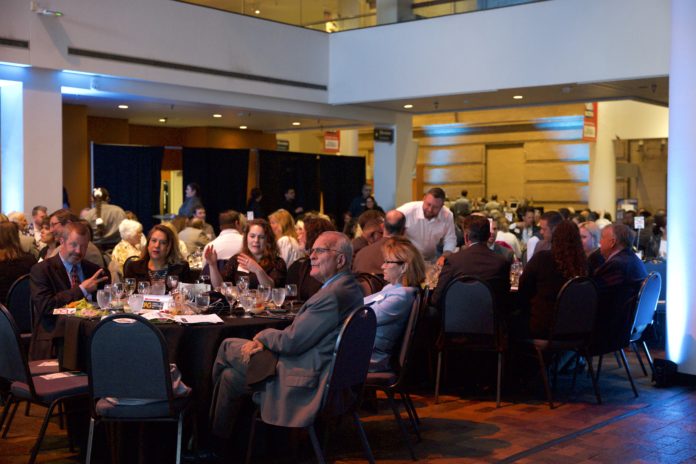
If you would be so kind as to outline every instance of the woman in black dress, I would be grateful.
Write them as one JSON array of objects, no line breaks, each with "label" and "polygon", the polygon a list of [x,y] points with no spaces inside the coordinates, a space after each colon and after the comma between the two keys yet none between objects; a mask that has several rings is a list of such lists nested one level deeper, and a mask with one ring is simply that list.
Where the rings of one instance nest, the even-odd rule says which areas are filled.
[{"label": "woman in black dress", "polygon": [[157,224],[148,233],[147,245],[144,249],[140,258],[136,260],[126,261],[124,268],[124,278],[135,278],[138,282],[142,281],[163,280],[170,275],[177,275],[180,282],[191,283],[192,277],[188,263],[180,254],[178,244],[178,238],[171,228],[161,224]]},{"label": "woman in black dress", "polygon": [[7,294],[12,284],[21,276],[30,272],[31,267],[36,263],[36,259],[30,254],[22,251],[19,240],[19,229],[15,223],[7,221],[0,223],[0,303],[5,305],[7,301]]}]

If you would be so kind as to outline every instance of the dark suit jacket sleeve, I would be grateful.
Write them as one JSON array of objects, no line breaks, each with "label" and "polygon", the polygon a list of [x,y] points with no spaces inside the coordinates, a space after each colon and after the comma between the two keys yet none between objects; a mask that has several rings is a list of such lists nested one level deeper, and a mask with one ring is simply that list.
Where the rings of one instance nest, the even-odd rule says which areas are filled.
[{"label": "dark suit jacket sleeve", "polygon": [[57,292],[54,284],[60,278],[57,274],[58,269],[51,266],[47,261],[45,266],[37,265],[31,269],[30,285],[32,301],[37,315],[43,317],[47,315],[51,315],[54,308],[62,307],[71,302],[83,298],[82,290],[78,287],[74,288],[63,288]]},{"label": "dark suit jacket sleeve", "polygon": [[446,258],[438,279],[438,283],[432,294],[431,301],[432,305],[437,307],[443,294],[445,289],[454,276],[455,272],[449,258]]}]

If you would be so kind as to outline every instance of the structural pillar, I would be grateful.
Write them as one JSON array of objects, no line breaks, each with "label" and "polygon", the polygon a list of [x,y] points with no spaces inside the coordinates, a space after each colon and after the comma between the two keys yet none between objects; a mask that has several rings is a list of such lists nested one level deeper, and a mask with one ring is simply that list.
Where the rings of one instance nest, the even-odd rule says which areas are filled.
[{"label": "structural pillar", "polygon": [[696,28],[696,3],[692,0],[672,0],[670,83],[668,177],[667,197],[668,211],[667,307],[667,357],[677,363],[679,372],[696,375],[696,273],[693,266],[693,258],[696,254],[696,230],[691,222],[689,212],[696,194],[696,183],[693,178],[696,171],[696,143],[693,136],[693,128],[696,124],[696,89],[693,84],[696,80]]},{"label": "structural pillar", "polygon": [[597,138],[594,148],[590,154],[589,171],[589,182],[588,205],[591,210],[608,212],[615,218],[616,192],[616,160],[613,142],[615,134],[613,119],[608,113],[604,104],[598,103],[598,117]]},{"label": "structural pillar", "polygon": [[393,208],[411,200],[412,181],[417,155],[417,145],[412,136],[412,117],[407,114],[397,114],[395,124],[389,127],[394,130],[394,139],[393,143],[374,141],[374,192],[378,204],[382,206],[385,210]]},{"label": "structural pillar", "polygon": [[414,18],[412,10],[412,0],[377,0],[377,24],[391,24],[410,20]]}]

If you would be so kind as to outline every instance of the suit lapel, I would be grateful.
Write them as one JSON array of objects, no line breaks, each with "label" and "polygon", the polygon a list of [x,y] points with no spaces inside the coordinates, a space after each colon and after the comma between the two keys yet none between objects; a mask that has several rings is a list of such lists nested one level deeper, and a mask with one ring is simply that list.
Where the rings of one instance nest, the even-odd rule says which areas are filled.
[{"label": "suit lapel", "polygon": [[54,257],[50,258],[51,268],[52,266],[53,271],[59,280],[63,285],[64,289],[69,289],[71,286],[70,280],[66,270],[59,255],[57,253]]}]

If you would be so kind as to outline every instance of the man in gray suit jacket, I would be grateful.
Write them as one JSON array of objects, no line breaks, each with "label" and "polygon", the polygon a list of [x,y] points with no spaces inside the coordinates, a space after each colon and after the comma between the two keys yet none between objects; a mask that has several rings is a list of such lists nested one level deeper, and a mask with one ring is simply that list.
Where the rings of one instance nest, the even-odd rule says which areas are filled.
[{"label": "man in gray suit jacket", "polygon": [[311,267],[310,275],[324,284],[322,288],[302,306],[292,324],[283,330],[267,329],[257,334],[252,341],[233,338],[224,340],[219,349],[213,369],[213,379],[215,386],[211,417],[213,434],[223,439],[230,436],[241,402],[241,397],[248,392],[247,379],[250,358],[264,350],[268,350],[277,356],[275,375],[255,385],[254,399],[260,406],[261,417],[267,423],[280,426],[303,427],[311,424],[320,406],[335,343],[343,323],[351,311],[362,306],[363,299],[359,286],[350,272],[352,249],[349,238],[339,232],[325,232],[317,238],[310,253]]}]

